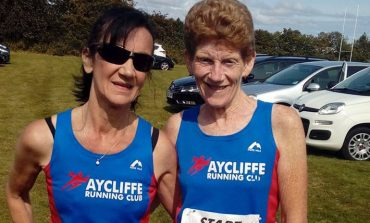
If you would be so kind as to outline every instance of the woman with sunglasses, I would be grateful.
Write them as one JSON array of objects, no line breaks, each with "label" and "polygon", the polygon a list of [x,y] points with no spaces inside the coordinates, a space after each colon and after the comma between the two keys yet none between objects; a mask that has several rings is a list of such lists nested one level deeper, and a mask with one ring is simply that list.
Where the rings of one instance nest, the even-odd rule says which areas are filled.
[{"label": "woman with sunglasses", "polygon": [[241,89],[241,80],[251,72],[255,58],[254,34],[252,18],[246,6],[236,0],[202,0],[195,4],[188,13],[185,20],[185,39],[187,69],[194,77],[205,104],[171,116],[164,129],[177,150],[179,173],[179,180],[182,196],[178,205],[177,222],[185,223],[192,222],[216,222],[271,223],[276,222],[276,214],[280,202],[282,222],[291,222],[298,223],[307,222],[306,192],[307,182],[306,150],[303,129],[298,115],[294,110],[286,106],[267,103],[246,95]]},{"label": "woman with sunglasses", "polygon": [[[16,155],[7,186],[7,198],[10,211],[14,222],[32,222],[32,213],[29,193],[40,171],[45,171],[51,216],[51,222],[148,222],[150,212],[153,207],[157,189],[160,198],[173,197],[173,184],[166,183],[175,181],[176,156],[170,143],[165,136],[143,119],[134,113],[134,108],[141,89],[153,63],[152,53],[154,44],[153,31],[146,16],[133,8],[114,8],[104,13],[93,26],[86,48],[82,52],[83,76],[76,79],[76,88],[74,93],[81,106],[57,114],[45,120],[37,120],[28,125],[20,136],[16,150]],[[172,209],[172,202],[163,202],[166,209]]]}]

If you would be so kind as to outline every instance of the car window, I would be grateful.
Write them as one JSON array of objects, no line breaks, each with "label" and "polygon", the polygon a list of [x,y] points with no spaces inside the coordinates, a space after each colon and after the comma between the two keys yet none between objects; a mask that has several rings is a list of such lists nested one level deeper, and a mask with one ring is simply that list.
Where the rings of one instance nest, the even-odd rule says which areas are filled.
[{"label": "car window", "polygon": [[332,68],[326,69],[317,74],[311,79],[311,83],[315,83],[319,84],[320,88],[320,90],[327,89],[329,88],[331,82],[332,83],[336,83],[339,81],[342,67],[336,67]]},{"label": "car window", "polygon": [[251,73],[254,75],[254,79],[265,79],[271,76],[277,72],[285,68],[294,64],[298,62],[294,61],[279,61],[275,60],[277,61],[273,61],[262,63],[256,64],[253,69]]},{"label": "car window", "polygon": [[279,64],[279,66],[280,70],[285,69],[285,68],[294,64],[298,63],[300,62],[294,61],[281,61]]},{"label": "car window", "polygon": [[280,71],[267,79],[264,81],[267,83],[282,85],[295,85],[297,84],[310,75],[321,68],[323,67],[313,65],[305,64],[295,64],[285,69]]},{"label": "car window", "polygon": [[357,73],[357,72],[366,68],[365,66],[348,66],[347,77],[351,76],[352,74]]},{"label": "car window", "polygon": [[351,93],[355,93],[365,95],[370,95],[370,68],[369,68],[359,72],[347,79],[341,82],[332,89],[334,91],[344,92]]},{"label": "car window", "polygon": [[260,63],[255,65],[251,73],[254,75],[254,79],[265,79],[269,77],[273,74],[279,71],[279,65],[277,61],[270,61],[272,62]]}]

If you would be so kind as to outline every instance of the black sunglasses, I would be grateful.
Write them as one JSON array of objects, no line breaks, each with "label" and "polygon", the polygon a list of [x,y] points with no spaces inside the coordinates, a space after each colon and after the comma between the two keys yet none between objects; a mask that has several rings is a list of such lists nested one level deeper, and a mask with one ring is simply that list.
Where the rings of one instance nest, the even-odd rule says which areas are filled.
[{"label": "black sunglasses", "polygon": [[152,68],[154,59],[151,55],[146,54],[142,53],[135,53],[127,50],[122,47],[112,44],[103,44],[98,46],[97,51],[102,58],[106,61],[113,64],[121,65],[125,63],[129,58],[132,58],[134,67],[137,70],[143,72],[147,72]]}]

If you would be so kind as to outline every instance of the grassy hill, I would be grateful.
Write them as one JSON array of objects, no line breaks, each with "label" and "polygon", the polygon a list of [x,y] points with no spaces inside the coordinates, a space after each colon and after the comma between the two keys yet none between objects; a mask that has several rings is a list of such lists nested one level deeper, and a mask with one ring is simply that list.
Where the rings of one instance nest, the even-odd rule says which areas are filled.
[{"label": "grassy hill", "polygon": [[[10,218],[6,204],[4,187],[10,166],[13,159],[15,142],[17,137],[25,125],[33,120],[45,117],[55,113],[77,105],[71,93],[73,82],[72,75],[80,73],[80,57],[63,57],[21,52],[12,52],[11,64],[0,65],[0,211],[0,222],[10,222]],[[310,150],[309,155],[309,222],[369,222],[370,216],[369,208],[370,190],[370,162],[352,162],[343,160],[330,153]],[[175,69],[168,71],[153,71],[152,79],[146,83],[139,100],[141,105],[136,112],[150,121],[157,127],[163,126],[172,111],[166,104],[165,98],[166,90],[172,80],[187,75],[185,66],[176,65]],[[35,222],[48,222],[49,218],[48,202],[43,173],[41,173],[31,194]],[[159,207],[151,218],[151,222],[157,223],[162,222],[170,222],[167,214]]]}]

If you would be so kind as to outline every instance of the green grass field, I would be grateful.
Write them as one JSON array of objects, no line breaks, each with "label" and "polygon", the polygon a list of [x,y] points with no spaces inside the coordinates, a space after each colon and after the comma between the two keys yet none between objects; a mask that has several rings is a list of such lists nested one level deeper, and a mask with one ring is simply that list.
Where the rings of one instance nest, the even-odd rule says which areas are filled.
[{"label": "green grass field", "polygon": [[[61,57],[30,53],[12,52],[11,64],[0,66],[0,173],[0,222],[11,222],[6,204],[4,187],[13,157],[16,139],[24,126],[32,120],[39,119],[77,105],[71,93],[73,85],[72,75],[80,73],[80,57]],[[310,150],[308,159],[309,165],[309,222],[333,222],[349,223],[360,222],[370,222],[370,213],[369,209],[370,199],[370,162],[353,162],[342,160],[332,153]],[[175,69],[168,71],[153,71],[153,78],[146,83],[139,100],[140,104],[136,112],[150,121],[157,127],[162,127],[173,110],[167,107],[165,99],[166,90],[172,80],[187,75],[185,66],[176,65]],[[47,197],[43,173],[41,173],[32,191],[31,197],[35,222],[49,222],[49,213]],[[170,222],[167,214],[159,207],[151,217],[151,223]]]}]

